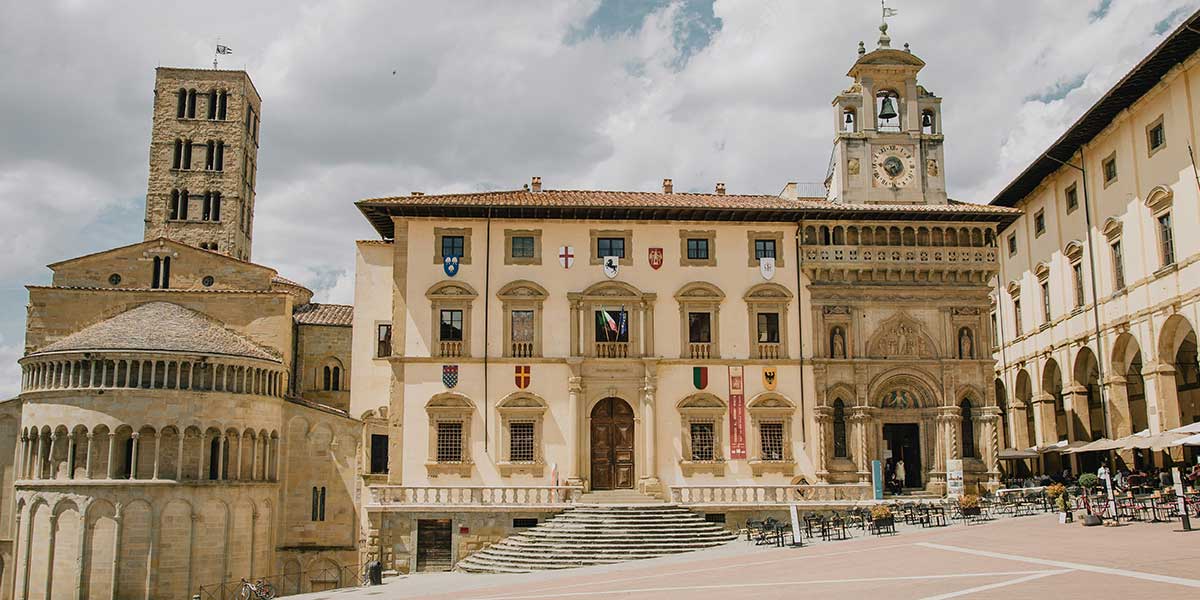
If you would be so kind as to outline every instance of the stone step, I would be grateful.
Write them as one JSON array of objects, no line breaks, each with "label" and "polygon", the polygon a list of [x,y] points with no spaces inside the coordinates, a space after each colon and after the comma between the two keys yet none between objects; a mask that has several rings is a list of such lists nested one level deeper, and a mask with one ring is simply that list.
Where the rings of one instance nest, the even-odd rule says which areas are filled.
[{"label": "stone step", "polygon": [[636,549],[648,546],[677,547],[703,545],[716,541],[721,541],[732,539],[733,535],[711,534],[712,535],[668,538],[659,538],[615,537],[599,540],[595,543],[584,546],[576,539],[561,539],[543,538],[525,539],[509,538],[492,546],[493,547],[503,544],[512,547],[535,549],[549,548],[569,550],[595,548],[627,548]]}]

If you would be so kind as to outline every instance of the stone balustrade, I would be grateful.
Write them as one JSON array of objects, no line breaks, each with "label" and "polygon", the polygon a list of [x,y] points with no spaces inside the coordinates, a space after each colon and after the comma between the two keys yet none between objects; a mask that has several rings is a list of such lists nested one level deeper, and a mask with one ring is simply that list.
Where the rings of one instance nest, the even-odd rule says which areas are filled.
[{"label": "stone balustrade", "polygon": [[366,508],[377,510],[411,507],[461,507],[482,506],[505,507],[563,507],[577,502],[582,494],[582,488],[569,486],[418,486],[372,485],[368,487],[369,499]]},{"label": "stone balustrade", "polygon": [[957,265],[991,265],[997,263],[997,249],[992,247],[928,247],[894,246],[829,245],[804,248],[804,261],[809,262],[841,262],[874,264],[891,263]]},{"label": "stone balustrade", "polygon": [[23,392],[99,389],[159,389],[233,393],[277,397],[283,397],[287,388],[287,372],[278,364],[247,359],[197,355],[182,356],[166,354],[113,352],[109,353],[61,353],[31,356],[21,359]]},{"label": "stone balustrade", "polygon": [[873,493],[870,485],[862,484],[825,484],[823,485],[687,485],[670,487],[670,501],[683,505],[744,505],[748,506],[813,502],[853,502],[873,499]]}]

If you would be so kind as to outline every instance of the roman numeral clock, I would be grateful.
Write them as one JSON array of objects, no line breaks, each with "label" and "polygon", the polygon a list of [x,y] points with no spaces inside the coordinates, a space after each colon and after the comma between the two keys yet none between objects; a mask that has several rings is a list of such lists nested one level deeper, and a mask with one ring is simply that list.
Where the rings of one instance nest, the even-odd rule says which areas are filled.
[{"label": "roman numeral clock", "polygon": [[913,180],[916,169],[916,165],[911,150],[905,146],[890,144],[877,147],[872,156],[872,170],[875,183],[880,186],[895,188],[907,187]]}]

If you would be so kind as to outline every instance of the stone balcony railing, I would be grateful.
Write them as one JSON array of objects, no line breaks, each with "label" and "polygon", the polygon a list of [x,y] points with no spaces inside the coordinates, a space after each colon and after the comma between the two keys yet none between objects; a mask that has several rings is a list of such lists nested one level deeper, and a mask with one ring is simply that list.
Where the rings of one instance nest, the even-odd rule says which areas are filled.
[{"label": "stone balcony railing", "polygon": [[369,498],[366,508],[372,510],[430,509],[436,507],[505,507],[562,508],[577,502],[582,494],[582,488],[569,486],[417,486],[371,485],[368,489]]},{"label": "stone balcony railing", "polygon": [[534,356],[534,344],[531,342],[511,342],[511,356],[518,358],[526,358]]},{"label": "stone balcony railing", "polygon": [[757,343],[758,358],[765,359],[779,359],[782,355],[782,348],[780,343]]},{"label": "stone balcony railing", "polygon": [[692,359],[708,359],[712,357],[712,350],[713,344],[705,342],[706,343],[688,343],[688,357]]},{"label": "stone balcony railing", "polygon": [[598,358],[629,358],[629,348],[630,344],[627,342],[597,342],[595,345],[595,356]]},{"label": "stone balcony railing", "polygon": [[670,501],[683,505],[784,505],[792,503],[819,502],[853,502],[871,500],[874,492],[869,484],[778,485],[735,485],[686,485],[670,487]]},{"label": "stone balcony railing", "polygon": [[461,341],[441,341],[439,344],[439,356],[444,357],[463,357],[464,343]]},{"label": "stone balcony railing", "polygon": [[984,266],[997,264],[997,249],[993,247],[880,246],[844,245],[824,245],[804,247],[804,259],[806,263],[816,262],[829,263],[856,263],[869,265],[893,263],[897,264],[958,265]]}]

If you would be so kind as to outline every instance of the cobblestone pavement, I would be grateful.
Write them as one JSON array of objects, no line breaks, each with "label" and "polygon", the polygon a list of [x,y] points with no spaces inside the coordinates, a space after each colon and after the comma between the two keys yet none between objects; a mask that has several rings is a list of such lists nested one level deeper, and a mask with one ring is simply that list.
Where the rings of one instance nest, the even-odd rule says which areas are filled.
[{"label": "cobblestone pavement", "polygon": [[1178,523],[1136,523],[1119,527],[1089,527],[1059,524],[1053,514],[926,530],[903,528],[898,535],[879,538],[859,536],[851,540],[819,543],[801,548],[774,548],[738,541],[716,549],[663,558],[570,570],[517,575],[422,574],[398,578],[381,587],[292,596],[298,600],[333,600],[413,598],[500,600],[650,598],[899,598],[906,599],[991,598],[1042,598],[1049,600],[1116,598],[1143,599],[1200,598],[1200,532],[1182,533]]}]

